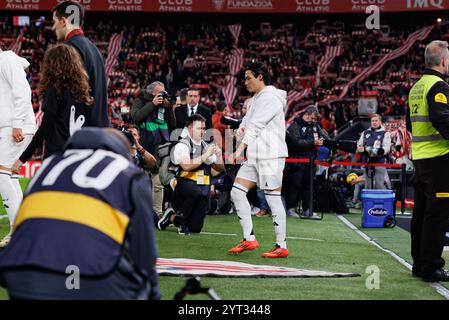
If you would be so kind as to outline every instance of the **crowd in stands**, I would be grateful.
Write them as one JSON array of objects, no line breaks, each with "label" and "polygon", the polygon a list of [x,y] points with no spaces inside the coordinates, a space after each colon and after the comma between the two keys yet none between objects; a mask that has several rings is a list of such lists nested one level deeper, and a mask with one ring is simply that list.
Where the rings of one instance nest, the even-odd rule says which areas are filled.
[{"label": "crowd in stands", "polygon": [[[116,32],[123,31],[122,49],[118,57],[118,65],[110,76],[109,97],[112,118],[126,123],[130,122],[129,110],[139,90],[154,81],[161,81],[169,92],[178,94],[181,88],[196,86],[202,89],[202,104],[211,108],[214,113],[216,105],[225,99],[221,90],[225,84],[225,78],[229,73],[228,59],[234,43],[227,24],[200,23],[163,25],[153,21],[144,27],[133,25],[118,26],[111,20],[98,22],[94,25],[87,23],[84,29],[86,36],[93,41],[106,57],[111,36]],[[317,21],[307,29],[296,23],[275,26],[267,22],[243,24],[237,47],[244,49],[244,63],[256,59],[269,65],[274,85],[287,91],[302,91],[307,88],[313,88],[312,92],[292,106],[287,114],[287,119],[297,110],[330,96],[339,94],[343,84],[355,77],[360,71],[376,62],[382,56],[401,45],[410,33],[420,28],[404,29],[393,29],[384,25],[380,31],[366,29],[364,25],[346,25],[341,22],[329,22]],[[349,92],[343,100],[319,106],[322,126],[327,132],[332,133],[357,115],[357,101],[364,91],[376,91],[379,104],[378,114],[396,116],[405,115],[406,99],[409,89],[419,77],[421,71],[415,66],[422,66],[424,42],[417,42],[408,53],[389,63],[377,73],[350,88]],[[31,61],[29,79],[32,89],[37,88],[39,65],[46,49],[56,41],[49,22],[43,22],[38,27],[33,23],[27,27],[20,54]],[[326,72],[320,76],[320,83],[315,85],[317,65],[327,46],[342,46],[342,54],[334,58]],[[0,21],[0,45],[7,49],[18,35],[20,29],[12,26],[11,16]],[[238,93],[234,103],[228,110],[233,117],[240,117],[240,110],[244,100],[249,96],[243,85],[243,75],[239,73],[237,84]],[[447,39],[447,26],[434,28],[429,37],[433,39]],[[33,105],[37,111],[39,105],[37,95],[33,95]]]},{"label": "crowd in stands", "polygon": [[[154,111],[158,105],[153,100],[163,90],[180,97],[176,105],[187,105],[186,94],[194,90],[181,91],[186,88],[201,90],[201,105],[205,107],[206,128],[212,126],[222,132],[226,128],[219,120],[224,114],[238,119],[246,113],[244,103],[251,95],[245,90],[243,69],[236,75],[237,98],[227,107],[223,92],[229,73],[229,60],[234,48],[244,49],[242,64],[256,60],[264,63],[269,67],[273,85],[288,92],[308,92],[299,100],[289,105],[286,115],[287,120],[297,111],[333,96],[338,96],[346,84],[364,69],[374,64],[386,54],[401,46],[409,34],[417,29],[401,30],[391,30],[387,25],[380,31],[369,31],[363,26],[349,25],[339,22],[318,21],[306,29],[298,24],[287,24],[276,26],[266,22],[255,24],[242,24],[238,43],[227,24],[164,24],[150,23],[144,27],[131,24],[120,27],[110,20],[106,23],[99,21],[95,26],[87,23],[84,28],[84,33],[99,49],[107,60],[111,38],[115,33],[122,32],[121,50],[117,57],[117,65],[109,75],[108,102],[112,123],[119,126],[143,123],[136,115],[139,110],[152,103]],[[425,42],[416,42],[408,53],[387,64],[378,72],[351,87],[345,97],[331,103],[318,104],[319,115],[317,119],[324,130],[323,137],[333,134],[358,115],[358,100],[367,92],[377,97],[379,108],[377,112],[386,116],[405,116],[408,91],[422,72],[415,67],[424,65],[422,59]],[[36,90],[39,80],[39,66],[47,49],[57,43],[50,22],[41,22],[38,27],[34,21],[25,29],[20,54],[32,63],[27,76],[33,91],[33,107],[37,113],[41,105]],[[13,26],[9,17],[0,22],[0,47],[7,49],[18,37],[22,30]],[[154,189],[158,188],[159,196],[153,195],[157,215],[162,218],[164,198],[162,190],[170,188],[160,181],[160,171],[150,170]],[[317,67],[328,46],[339,47],[339,53],[322,73],[317,76]],[[138,148],[144,153],[156,155],[157,147],[161,146],[162,136],[158,136],[158,143],[153,143],[151,148]],[[445,25],[433,29],[432,38],[444,39],[447,30]],[[220,211],[221,203],[229,204],[229,196],[221,200],[218,188],[214,212]],[[179,122],[181,110],[187,117],[187,106],[174,110],[171,122]],[[174,128],[173,124],[167,126],[167,136]],[[163,121],[169,122],[167,109]],[[258,202],[263,214],[263,199]],[[140,95],[144,90],[151,98]],[[184,128],[185,123],[175,126],[180,129]],[[231,208],[227,207],[221,211],[228,213]],[[296,210],[294,202],[288,209]],[[151,89],[146,88],[151,84],[157,84]],[[199,103],[188,103],[193,107]],[[392,150],[400,152],[401,148]]]}]

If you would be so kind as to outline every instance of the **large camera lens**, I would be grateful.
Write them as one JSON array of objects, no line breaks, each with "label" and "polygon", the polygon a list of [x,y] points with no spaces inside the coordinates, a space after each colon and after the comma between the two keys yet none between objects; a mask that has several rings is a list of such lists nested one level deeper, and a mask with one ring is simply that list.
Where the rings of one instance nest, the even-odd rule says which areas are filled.
[{"label": "large camera lens", "polygon": [[163,99],[167,99],[171,104],[175,104],[176,102],[176,96],[173,96],[169,95],[166,91],[162,91],[161,90],[160,95]]}]

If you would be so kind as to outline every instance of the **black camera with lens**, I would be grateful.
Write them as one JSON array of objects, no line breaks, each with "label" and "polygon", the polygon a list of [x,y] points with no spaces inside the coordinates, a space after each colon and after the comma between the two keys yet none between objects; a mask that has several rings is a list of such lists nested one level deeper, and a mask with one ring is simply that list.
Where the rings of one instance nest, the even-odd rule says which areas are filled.
[{"label": "black camera with lens", "polygon": [[385,153],[385,150],[382,148],[376,148],[369,146],[365,146],[365,152],[368,156],[370,158],[378,158],[382,157]]},{"label": "black camera with lens", "polygon": [[128,129],[127,127],[118,127],[117,130],[119,131],[126,137],[132,147],[135,143],[134,138],[132,134]]},{"label": "black camera with lens", "polygon": [[323,146],[324,146],[332,150],[339,150],[350,153],[355,153],[357,149],[357,141],[347,140],[335,140],[327,139],[323,141]]},{"label": "black camera with lens", "polygon": [[169,95],[167,91],[162,91],[158,94],[164,99],[167,99],[168,100],[170,104],[174,104],[176,103],[177,97],[175,96]]},{"label": "black camera with lens", "polygon": [[223,116],[220,120],[221,123],[225,125],[229,125],[231,129],[235,130],[238,129],[242,121],[240,118],[240,120],[232,118],[227,116]]}]

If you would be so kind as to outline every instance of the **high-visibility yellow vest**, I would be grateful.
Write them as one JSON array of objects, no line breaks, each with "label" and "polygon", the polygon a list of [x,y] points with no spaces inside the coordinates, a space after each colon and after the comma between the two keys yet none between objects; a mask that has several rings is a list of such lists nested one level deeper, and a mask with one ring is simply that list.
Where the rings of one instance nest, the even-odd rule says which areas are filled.
[{"label": "high-visibility yellow vest", "polygon": [[[409,95],[409,108],[410,118],[412,125],[412,133],[413,137],[412,146],[412,154],[413,160],[427,159],[444,155],[449,153],[449,140],[444,139],[442,135],[434,128],[429,118],[429,112],[427,100],[428,91],[438,82],[443,80],[440,77],[432,75],[424,75],[412,88]],[[439,102],[447,102],[447,97],[441,93],[441,97],[436,96],[431,98]]]}]

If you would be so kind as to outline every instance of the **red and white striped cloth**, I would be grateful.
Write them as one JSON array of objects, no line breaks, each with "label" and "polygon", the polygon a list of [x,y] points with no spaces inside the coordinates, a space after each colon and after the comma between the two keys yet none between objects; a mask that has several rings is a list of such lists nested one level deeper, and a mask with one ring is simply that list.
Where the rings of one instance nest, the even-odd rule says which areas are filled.
[{"label": "red and white striped cloth", "polygon": [[228,27],[236,43],[238,43],[242,27],[242,25],[240,24],[237,24],[233,25],[229,25]]},{"label": "red and white striped cloth", "polygon": [[227,106],[232,109],[232,104],[237,94],[237,88],[235,87],[237,80],[237,78],[233,75],[229,75],[227,76],[226,77],[226,84],[222,91]]},{"label": "red and white striped cloth", "polygon": [[328,46],[326,47],[326,51],[324,55],[318,64],[315,85],[318,86],[319,84],[321,74],[325,73],[330,65],[336,57],[337,57],[343,54],[343,48],[341,44],[336,45],[338,46]]},{"label": "red and white striped cloth", "polygon": [[338,99],[342,99],[347,93],[350,87],[352,87],[355,83],[360,82],[382,69],[385,64],[389,61],[393,60],[407,53],[414,44],[418,41],[422,41],[426,39],[429,35],[432,30],[433,30],[434,26],[429,26],[421,29],[411,34],[407,39],[402,46],[388,53],[380,59],[373,65],[365,69],[348,83],[340,94]]},{"label": "red and white striped cloth", "polygon": [[128,88],[124,87],[126,88],[116,89],[111,91],[110,94],[111,95],[115,96],[124,95],[136,95],[140,93],[140,88]]},{"label": "red and white striped cloth", "polygon": [[296,91],[289,91],[287,95],[287,107],[285,111],[285,114],[287,114],[291,106],[295,103],[303,98],[308,96],[312,90],[311,88],[306,88],[306,89],[300,92]]},{"label": "red and white striped cloth", "polygon": [[24,34],[25,30],[26,29],[22,28],[17,39],[12,43],[9,49],[10,50],[14,52],[15,54],[20,55],[21,47],[22,47],[22,43],[24,39]]},{"label": "red and white striped cloth", "polygon": [[[243,67],[244,59],[244,50],[242,49],[236,48],[232,50],[231,55],[229,61],[229,68],[230,74],[224,79],[226,79],[224,88],[222,88],[222,92],[227,106],[232,112],[232,104],[234,101],[237,94],[237,89],[235,86],[237,82],[236,76],[240,71]],[[236,43],[238,43],[238,38],[240,34],[241,29],[241,25],[233,25],[228,27],[236,40]]]},{"label": "red and white striped cloth", "polygon": [[38,111],[38,112],[35,113],[35,117],[36,127],[39,128],[42,123],[43,116],[44,112],[42,111],[42,107],[40,107]]},{"label": "red and white striped cloth", "polygon": [[[315,87],[319,86],[320,78],[321,74],[326,72],[329,66],[335,58],[335,57],[340,56],[343,52],[343,48],[341,44],[336,45],[338,46],[327,46],[326,51],[324,55],[318,64],[316,76]],[[307,88],[300,92],[294,91],[290,91],[287,96],[287,107],[284,114],[287,114],[291,106],[303,98],[308,96],[312,90],[311,88]]]},{"label": "red and white striped cloth", "polygon": [[234,76],[238,74],[239,72],[243,67],[243,58],[244,50],[242,49],[234,49],[232,52],[232,53],[229,64],[230,72],[230,74]]},{"label": "red and white striped cloth", "polygon": [[108,57],[107,57],[105,65],[107,81],[109,87],[110,80],[109,77],[110,76],[112,72],[114,67],[118,64],[118,60],[117,58],[121,50],[121,45],[123,38],[123,33],[118,33],[120,34],[114,34],[111,39],[109,44],[108,51]]},{"label": "red and white striped cloth", "polygon": [[[347,84],[342,88],[342,91],[338,97],[334,95],[328,96],[323,100],[318,103],[322,104],[326,104],[331,102],[340,100],[345,97],[350,88],[356,83],[360,82],[377,72],[380,71],[387,62],[395,59],[407,53],[414,44],[418,41],[422,41],[426,39],[434,28],[434,26],[429,26],[421,29],[411,34],[407,39],[402,46],[393,51],[386,54],[373,65],[365,69],[361,72]],[[290,124],[299,112],[296,112],[287,122],[287,124]],[[293,102],[289,103],[290,106]],[[297,101],[300,99],[294,99]]]}]

